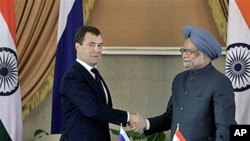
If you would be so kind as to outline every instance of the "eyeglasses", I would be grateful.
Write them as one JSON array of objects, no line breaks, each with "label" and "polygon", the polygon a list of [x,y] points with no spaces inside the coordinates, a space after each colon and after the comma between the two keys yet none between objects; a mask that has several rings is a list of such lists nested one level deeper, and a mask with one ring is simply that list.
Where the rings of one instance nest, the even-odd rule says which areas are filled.
[{"label": "eyeglasses", "polygon": [[198,50],[199,49],[192,49],[180,48],[180,53],[183,54],[184,52],[188,55],[190,55],[194,52]]}]

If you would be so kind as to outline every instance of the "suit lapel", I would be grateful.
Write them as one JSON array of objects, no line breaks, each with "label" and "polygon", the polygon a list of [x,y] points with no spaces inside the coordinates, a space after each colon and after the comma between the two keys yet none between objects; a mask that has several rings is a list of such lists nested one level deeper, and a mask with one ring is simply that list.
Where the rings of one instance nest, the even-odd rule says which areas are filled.
[{"label": "suit lapel", "polygon": [[[105,92],[103,91],[99,88],[97,83],[93,77],[87,69],[80,64],[81,63],[76,62],[74,65],[74,68],[80,72],[83,77],[89,85],[91,87],[91,91],[92,90],[94,95],[98,97],[102,102],[106,104],[106,99]],[[104,80],[101,75],[101,79],[104,85],[107,92],[109,105],[112,104],[111,97],[107,86]]]}]

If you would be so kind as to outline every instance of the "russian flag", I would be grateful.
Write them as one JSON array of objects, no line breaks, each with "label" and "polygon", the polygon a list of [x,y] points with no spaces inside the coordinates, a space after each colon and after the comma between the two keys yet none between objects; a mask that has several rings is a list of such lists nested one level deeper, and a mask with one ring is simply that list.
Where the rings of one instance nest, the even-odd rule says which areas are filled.
[{"label": "russian flag", "polygon": [[121,125],[120,129],[120,133],[119,133],[117,141],[130,141],[130,140],[125,131],[122,127]]},{"label": "russian flag", "polygon": [[60,2],[59,19],[58,24],[57,45],[56,59],[55,63],[54,76],[53,93],[52,102],[52,109],[51,130],[51,134],[61,133],[62,132],[63,124],[63,118],[60,99],[59,90],[61,79],[66,70],[75,62],[76,58],[76,52],[74,44],[74,36],[75,32],[79,27],[83,26],[83,15],[82,0],[61,0]]}]

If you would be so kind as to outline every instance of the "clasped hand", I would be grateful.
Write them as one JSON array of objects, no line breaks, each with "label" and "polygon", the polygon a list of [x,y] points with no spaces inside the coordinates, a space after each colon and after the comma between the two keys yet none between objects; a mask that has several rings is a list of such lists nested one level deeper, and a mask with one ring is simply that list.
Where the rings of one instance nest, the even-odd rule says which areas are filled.
[{"label": "clasped hand", "polygon": [[129,126],[133,131],[142,133],[143,131],[147,126],[145,119],[138,113],[136,112],[130,112],[130,118],[128,126],[129,124]]}]

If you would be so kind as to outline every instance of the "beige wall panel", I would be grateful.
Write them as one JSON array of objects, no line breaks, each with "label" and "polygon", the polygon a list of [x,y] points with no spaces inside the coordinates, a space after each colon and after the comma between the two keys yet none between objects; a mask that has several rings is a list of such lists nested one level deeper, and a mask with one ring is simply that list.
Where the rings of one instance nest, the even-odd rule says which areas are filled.
[{"label": "beige wall panel", "polygon": [[104,40],[105,46],[175,46],[182,46],[183,42],[182,29],[184,25],[189,24],[202,27],[206,29],[214,35],[218,39],[220,43],[224,46],[222,39],[220,37],[215,25],[209,5],[207,0],[96,0],[92,13],[87,25],[97,26],[102,32],[104,36]]}]

